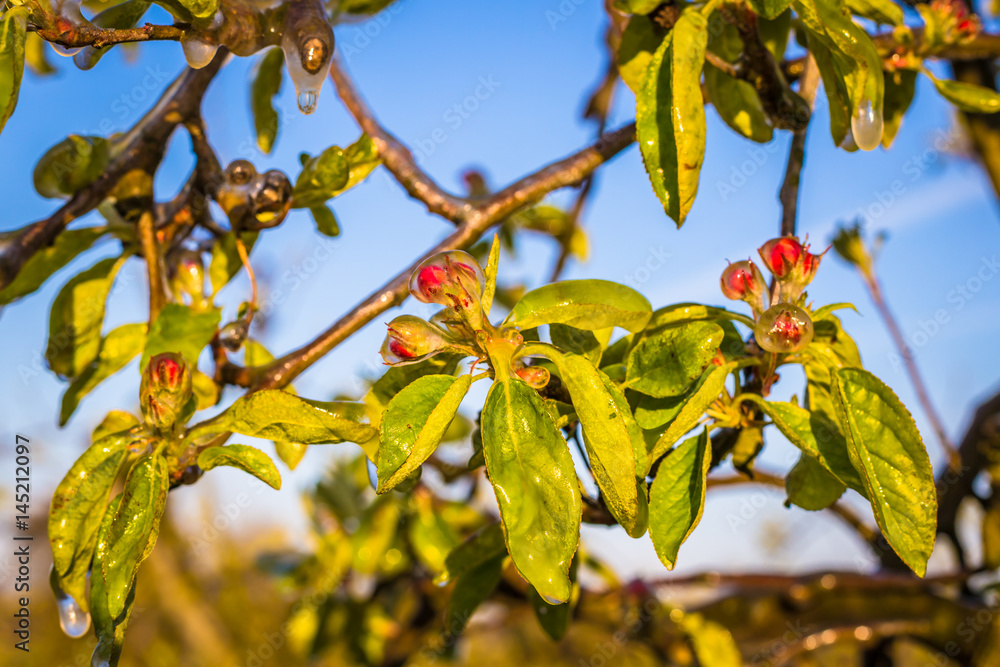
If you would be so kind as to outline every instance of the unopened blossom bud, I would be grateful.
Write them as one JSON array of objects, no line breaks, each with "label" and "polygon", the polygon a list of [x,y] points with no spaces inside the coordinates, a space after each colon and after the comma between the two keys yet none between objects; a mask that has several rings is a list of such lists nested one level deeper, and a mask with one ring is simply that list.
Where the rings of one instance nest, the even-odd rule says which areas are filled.
[{"label": "unopened blossom bud", "polygon": [[175,260],[172,265],[171,288],[176,296],[187,296],[191,301],[192,305],[197,306],[203,302],[205,294],[204,285],[204,265],[201,254],[196,251],[182,248],[177,254]]},{"label": "unopened blossom bud", "polygon": [[183,423],[194,413],[195,401],[193,397],[191,373],[186,363],[179,354],[167,352],[156,355],[150,359],[141,380],[140,393],[141,410],[148,425],[161,429],[167,429],[179,422]]},{"label": "unopened blossom bud", "polygon": [[442,329],[418,317],[410,315],[404,315],[396,318],[388,324],[388,333],[380,351],[385,364],[395,366],[413,363],[424,360],[449,347],[450,339]]},{"label": "unopened blossom bud", "polygon": [[477,260],[471,255],[465,252],[456,250],[436,254],[420,264],[411,276],[409,287],[410,293],[417,299],[426,303],[437,303],[452,308],[458,316],[474,330],[482,328],[483,315],[480,303],[481,296],[485,288],[485,276]]},{"label": "unopened blossom bud", "polygon": [[780,288],[778,299],[790,303],[795,301],[804,289],[812,280],[817,272],[822,256],[809,253],[809,244],[803,245],[795,237],[785,236],[768,241],[758,251],[765,266],[777,278]]},{"label": "unopened blossom bud", "polygon": [[755,330],[755,338],[758,345],[766,351],[780,353],[789,353],[801,351],[812,341],[814,333],[813,324],[808,314],[802,309],[794,305],[782,303],[773,306],[763,313],[758,320]]},{"label": "unopened blossom bud", "polygon": [[766,285],[762,274],[757,266],[750,260],[744,260],[729,264],[723,272],[720,280],[722,293],[730,300],[743,300],[749,302],[757,315],[764,310],[764,295],[766,291]]}]

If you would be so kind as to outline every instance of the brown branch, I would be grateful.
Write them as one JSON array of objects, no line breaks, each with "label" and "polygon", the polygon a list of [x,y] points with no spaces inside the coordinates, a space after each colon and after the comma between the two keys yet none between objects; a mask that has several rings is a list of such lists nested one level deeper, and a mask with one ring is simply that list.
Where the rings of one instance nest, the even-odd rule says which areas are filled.
[{"label": "brown branch", "polygon": [[211,63],[200,70],[186,69],[167,89],[153,108],[123,137],[121,151],[96,181],[78,192],[65,204],[49,217],[29,225],[5,243],[0,253],[0,289],[9,285],[30,258],[41,249],[51,244],[67,224],[92,210],[108,196],[124,174],[137,168],[152,174],[162,158],[167,141],[178,124],[198,113],[203,94],[226,58],[223,48]]},{"label": "brown branch", "polygon": [[155,229],[155,220],[152,210],[147,210],[140,215],[137,225],[137,236],[147,268],[147,274],[149,286],[149,325],[153,324],[166,302],[166,296],[161,255]]},{"label": "brown branch", "polygon": [[569,157],[544,167],[491,196],[472,202],[446,194],[415,165],[408,150],[383,129],[369,112],[339,64],[331,64],[331,74],[345,103],[362,128],[376,141],[383,163],[412,196],[425,204],[429,210],[458,224],[456,231],[424,254],[309,343],[264,367],[253,369],[227,367],[219,375],[228,382],[255,389],[280,388],[285,386],[312,364],[380,314],[401,303],[408,297],[408,280],[415,267],[427,257],[446,250],[467,248],[480,239],[487,230],[523,207],[538,201],[549,192],[581,182],[603,164],[632,144],[635,139],[635,127],[633,123],[605,135],[595,144]]},{"label": "brown branch", "polygon": [[340,64],[338,57],[334,57],[330,67],[330,74],[341,100],[361,128],[374,142],[384,166],[412,197],[424,203],[429,211],[457,224],[463,221],[470,206],[461,198],[448,194],[417,166],[411,152],[392,135],[380,125],[361,97],[351,80]]},{"label": "brown branch", "polygon": [[174,26],[146,24],[141,27],[122,29],[102,28],[89,23],[73,24],[67,29],[58,29],[64,24],[53,22],[52,27],[37,26],[35,31],[38,36],[49,42],[61,45],[67,48],[77,48],[89,46],[96,48],[102,48],[118,44],[151,41],[179,41],[185,33],[184,29]]},{"label": "brown branch", "polygon": [[[795,235],[796,231],[797,205],[801,172],[804,162],[808,125],[808,121],[804,126],[794,131],[789,153],[785,176],[778,196],[782,206],[782,217],[780,227],[780,236]],[[799,94],[811,109],[813,105],[819,81],[819,72],[814,59],[809,55],[800,83]]]}]

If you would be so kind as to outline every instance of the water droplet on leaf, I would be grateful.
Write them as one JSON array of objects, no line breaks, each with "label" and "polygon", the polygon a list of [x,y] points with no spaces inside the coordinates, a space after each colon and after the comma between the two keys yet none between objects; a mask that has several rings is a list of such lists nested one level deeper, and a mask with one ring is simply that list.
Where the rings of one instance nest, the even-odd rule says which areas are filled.
[{"label": "water droplet on leaf", "polygon": [[312,90],[306,90],[298,93],[296,98],[298,106],[301,112],[308,115],[312,113],[316,110],[318,103],[318,91]]},{"label": "water droplet on leaf", "polygon": [[71,638],[79,638],[86,634],[90,626],[90,615],[82,609],[76,601],[61,588],[58,577],[53,566],[50,572],[50,584],[56,599],[60,625],[64,633]]},{"label": "water droplet on leaf", "polygon": [[859,105],[851,119],[851,128],[854,140],[861,150],[870,151],[878,147],[881,141],[883,130],[883,118],[880,110],[876,109],[871,101],[866,99]]}]

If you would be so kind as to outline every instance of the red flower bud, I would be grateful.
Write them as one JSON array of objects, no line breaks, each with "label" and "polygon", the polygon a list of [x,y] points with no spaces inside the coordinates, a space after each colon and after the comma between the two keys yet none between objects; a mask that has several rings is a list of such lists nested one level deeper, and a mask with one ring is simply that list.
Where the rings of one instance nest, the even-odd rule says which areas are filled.
[{"label": "red flower bud", "polygon": [[756,314],[764,309],[764,296],[766,289],[764,278],[757,266],[750,260],[745,260],[732,263],[724,270],[720,280],[721,290],[726,297],[732,300],[746,300],[754,309]]},{"label": "red flower bud", "polygon": [[141,407],[146,423],[160,429],[168,428],[179,422],[184,422],[193,414],[195,406],[192,390],[191,374],[187,365],[181,356],[175,353],[162,353],[151,358],[142,377],[140,389],[140,397]]},{"label": "red flower bud", "polygon": [[788,274],[796,264],[798,264],[805,250],[795,237],[783,237],[769,240],[758,250],[765,266],[775,277],[780,278]]},{"label": "red flower bud", "polygon": [[481,267],[475,258],[465,252],[456,250],[436,254],[420,264],[411,276],[409,284],[410,293],[419,300],[426,303],[437,303],[449,307],[473,330],[481,329],[483,317],[480,301],[481,296],[485,288],[485,277]]},{"label": "red flower bud", "polygon": [[396,318],[388,324],[388,333],[380,351],[381,355],[386,365],[405,365],[426,359],[449,347],[450,338],[444,331],[432,324],[416,316],[405,315]]},{"label": "red flower bud", "polygon": [[761,315],[755,329],[755,338],[758,345],[763,349],[770,352],[783,353],[797,352],[805,348],[812,340],[814,333],[813,323],[807,313],[797,306],[790,304],[780,304],[773,306]]}]

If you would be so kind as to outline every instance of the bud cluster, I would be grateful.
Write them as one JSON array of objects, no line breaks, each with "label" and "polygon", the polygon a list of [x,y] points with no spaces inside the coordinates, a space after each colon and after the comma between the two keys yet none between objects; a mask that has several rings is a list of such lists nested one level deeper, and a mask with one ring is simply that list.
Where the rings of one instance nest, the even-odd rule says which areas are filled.
[{"label": "bud cluster", "polygon": [[[486,359],[491,357],[489,350],[503,348],[511,352],[524,342],[517,329],[496,330],[488,320],[482,305],[482,298],[486,285],[486,278],[478,261],[468,253],[456,250],[436,254],[420,264],[411,275],[408,288],[412,296],[421,302],[439,304],[445,307],[427,320],[411,315],[402,315],[388,323],[388,333],[379,352],[387,365],[396,366],[419,362],[445,351]],[[545,387],[550,375],[545,368],[527,365],[521,360],[512,360],[510,371],[535,388]]]},{"label": "bud cluster", "polygon": [[781,353],[796,352],[806,347],[813,338],[813,325],[809,316],[800,304],[803,291],[816,274],[822,256],[810,253],[808,244],[803,245],[793,235],[771,239],[758,249],[763,265],[774,277],[773,291],[769,294],[762,271],[751,260],[730,263],[721,276],[721,290],[728,299],[746,301],[752,308],[756,322],[755,338],[761,348],[770,352]]},{"label": "bud cluster", "polygon": [[971,41],[983,28],[977,16],[971,13],[963,0],[933,0],[920,11],[928,26],[934,26],[934,31],[944,44],[959,44]]}]

